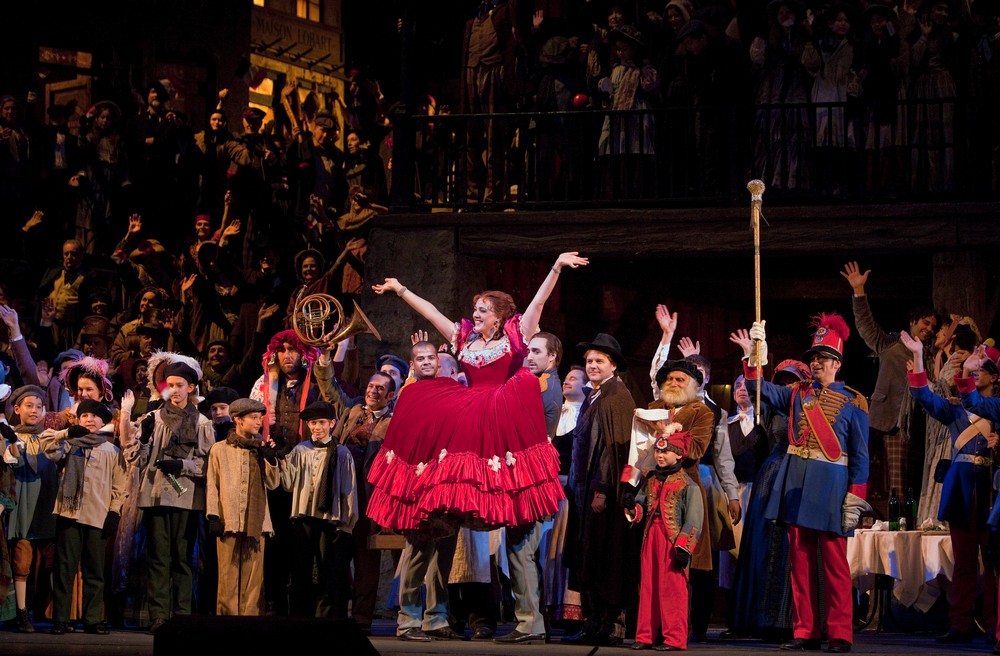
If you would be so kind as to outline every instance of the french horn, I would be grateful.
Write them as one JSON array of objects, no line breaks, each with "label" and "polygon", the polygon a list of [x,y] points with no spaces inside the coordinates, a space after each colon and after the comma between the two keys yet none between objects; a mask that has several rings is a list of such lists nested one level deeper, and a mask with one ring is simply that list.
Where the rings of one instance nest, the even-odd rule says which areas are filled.
[{"label": "french horn", "polygon": [[353,301],[354,311],[348,323],[344,321],[345,315],[343,306],[334,296],[318,293],[305,296],[297,302],[292,317],[292,328],[305,345],[317,347],[338,343],[354,335],[364,333],[372,334],[376,339],[381,341],[380,334],[355,301]]}]

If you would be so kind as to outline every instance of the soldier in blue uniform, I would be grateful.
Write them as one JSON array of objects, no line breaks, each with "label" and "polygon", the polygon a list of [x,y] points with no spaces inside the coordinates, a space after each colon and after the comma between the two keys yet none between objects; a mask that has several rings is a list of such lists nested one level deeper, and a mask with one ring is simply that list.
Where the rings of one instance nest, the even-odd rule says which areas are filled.
[{"label": "soldier in blue uniform", "polygon": [[[987,519],[990,512],[992,458],[992,447],[996,445],[996,437],[991,422],[931,391],[928,387],[923,357],[923,343],[904,332],[900,334],[900,340],[914,355],[912,368],[908,375],[911,395],[926,412],[947,427],[952,441],[951,460],[943,479],[938,519],[948,522],[955,559],[955,567],[949,592],[949,631],[937,640],[941,643],[969,643],[975,634],[974,613],[976,599],[979,556],[981,552],[984,563],[989,563],[991,532]],[[986,566],[983,573],[983,605],[984,627],[988,634],[995,632],[997,587],[993,566]],[[975,390],[980,397],[992,397],[998,370],[995,360],[987,359],[973,377]],[[997,357],[1000,353],[993,349]]]},{"label": "soldier in blue uniform", "polygon": [[[862,512],[871,509],[864,499],[868,475],[868,419],[866,398],[835,378],[843,362],[843,344],[851,333],[839,314],[820,315],[814,319],[815,331],[812,342],[803,359],[809,364],[813,379],[797,382],[787,387],[760,380],[762,398],[772,407],[785,410],[789,417],[789,449],[777,475],[764,517],[788,525],[793,611],[793,640],[780,645],[783,650],[817,650],[821,645],[817,552],[821,554],[826,597],[828,652],[850,652],[853,641],[852,581],[846,555],[847,537],[853,533]],[[750,331],[738,331],[745,354],[744,371],[751,396],[757,391],[757,361],[766,365],[765,322],[755,322]]]},{"label": "soldier in blue uniform", "polygon": [[[964,362],[961,374],[955,376],[955,383],[960,394],[961,404],[963,408],[979,418],[994,422],[1000,421],[1000,399],[991,394],[987,396],[985,386],[981,391],[979,381],[984,374],[990,374],[998,370],[995,366],[991,368],[990,363],[996,365],[1000,358],[1000,352],[984,345],[977,348]],[[1000,527],[1000,504],[995,504],[987,521],[991,527]],[[993,654],[1000,654],[1000,640],[993,649]],[[986,569],[991,569],[996,563],[986,562]],[[953,462],[951,469],[958,463]],[[942,507],[945,500],[942,495]]]}]

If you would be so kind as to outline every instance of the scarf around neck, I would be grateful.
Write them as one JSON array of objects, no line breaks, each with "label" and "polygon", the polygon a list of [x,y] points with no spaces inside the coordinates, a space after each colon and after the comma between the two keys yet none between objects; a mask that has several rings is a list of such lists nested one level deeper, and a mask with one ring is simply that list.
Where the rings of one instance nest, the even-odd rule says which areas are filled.
[{"label": "scarf around neck", "polygon": [[75,510],[79,508],[82,501],[86,466],[92,449],[101,445],[106,442],[106,434],[92,433],[76,438],[69,438],[65,440],[63,464],[63,477],[59,492],[61,502],[64,508]]},{"label": "scarf around neck", "polygon": [[656,467],[652,470],[651,475],[661,481],[665,480],[669,476],[681,470],[683,462],[679,459],[678,462],[671,466],[665,467]]},{"label": "scarf around neck", "polygon": [[227,434],[226,443],[235,448],[249,450],[249,487],[247,491],[246,536],[256,538],[262,534],[266,510],[266,486],[264,478],[265,469],[260,449],[263,443],[257,436],[249,438],[240,436],[234,428]]},{"label": "scarf around neck", "polygon": [[335,479],[338,467],[338,451],[337,446],[332,439],[324,444],[313,441],[314,448],[327,449],[327,455],[320,474],[316,489],[317,509],[323,512],[333,512],[335,506],[335,495],[337,488]]},{"label": "scarf around neck", "polygon": [[171,434],[163,454],[173,458],[186,458],[190,448],[198,443],[197,426],[200,414],[194,404],[189,401],[184,408],[179,407],[169,401],[162,406],[160,416],[164,424]]}]

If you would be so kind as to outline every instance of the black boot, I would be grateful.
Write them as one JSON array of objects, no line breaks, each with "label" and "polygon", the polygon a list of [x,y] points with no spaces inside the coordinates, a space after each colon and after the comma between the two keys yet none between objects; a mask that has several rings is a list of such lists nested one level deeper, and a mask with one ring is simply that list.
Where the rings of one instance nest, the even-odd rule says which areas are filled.
[{"label": "black boot", "polygon": [[27,608],[17,609],[16,618],[16,623],[18,631],[24,633],[33,633],[35,630],[29,618]]}]

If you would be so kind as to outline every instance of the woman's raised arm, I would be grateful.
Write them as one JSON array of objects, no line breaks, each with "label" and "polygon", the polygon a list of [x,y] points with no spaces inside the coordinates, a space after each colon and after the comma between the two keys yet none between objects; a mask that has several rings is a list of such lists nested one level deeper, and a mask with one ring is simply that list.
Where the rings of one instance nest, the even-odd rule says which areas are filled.
[{"label": "woman's raised arm", "polygon": [[589,259],[578,256],[577,251],[563,253],[560,255],[537,291],[535,296],[522,314],[521,323],[521,332],[525,340],[529,340],[539,329],[540,319],[544,305],[554,288],[562,269],[567,266],[575,268],[589,264]]},{"label": "woman's raised arm", "polygon": [[449,341],[453,338],[454,328],[454,322],[442,314],[433,304],[417,295],[402,285],[394,278],[386,278],[384,283],[380,285],[373,285],[372,288],[375,293],[380,295],[389,292],[394,292],[412,308],[431,323],[445,339]]}]

